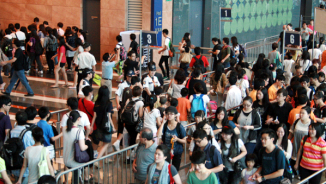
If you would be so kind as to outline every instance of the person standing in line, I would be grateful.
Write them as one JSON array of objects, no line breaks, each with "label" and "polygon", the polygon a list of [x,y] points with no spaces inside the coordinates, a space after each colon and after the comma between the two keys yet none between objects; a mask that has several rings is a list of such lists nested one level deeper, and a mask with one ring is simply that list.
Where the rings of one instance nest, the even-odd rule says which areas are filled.
[{"label": "person standing in line", "polygon": [[222,47],[221,48],[221,43],[220,39],[219,39],[215,37],[213,39],[212,37],[212,42],[214,46],[212,51],[208,51],[208,53],[211,53],[213,58],[214,58],[213,69],[215,71],[219,60],[220,54]]},{"label": "person standing in line", "polygon": [[38,74],[43,74],[43,66],[40,60],[40,55],[37,54],[36,45],[37,44],[42,41],[40,39],[40,38],[37,34],[37,33],[35,29],[32,29],[31,32],[31,36],[28,42],[27,43],[28,46],[30,46],[30,59],[31,63],[30,63],[33,68],[34,62],[35,60],[38,66],[38,68],[37,69],[35,65],[35,67],[36,72],[38,69]]},{"label": "person standing in line", "polygon": [[0,147],[2,147],[5,140],[5,138],[8,134],[12,127],[9,115],[6,115],[6,113],[10,110],[12,102],[10,98],[10,97],[3,95],[1,96],[0,97]]},{"label": "person standing in line", "polygon": [[307,24],[306,22],[302,22],[301,34],[302,40],[302,44],[303,50],[307,51],[306,45],[307,47],[307,43],[309,40],[309,35],[313,33],[313,32],[309,27],[308,29]]},{"label": "person standing in line", "polygon": [[138,184],[144,184],[146,180],[147,170],[148,166],[154,162],[155,161],[154,157],[157,146],[157,145],[153,140],[153,133],[151,129],[149,128],[143,128],[140,133],[140,143],[137,148],[135,158],[132,165],[133,171],[135,174],[135,183]]},{"label": "person standing in line", "polygon": [[57,25],[57,32],[59,36],[64,36],[65,32],[64,31],[62,28],[63,28],[63,23],[61,22],[60,21]]},{"label": "person standing in line", "polygon": [[[171,40],[168,36],[169,32],[167,29],[164,29],[162,32],[163,36],[165,39],[163,47],[163,49],[158,51],[158,55],[159,54],[163,53],[159,62],[159,65],[164,76],[164,80],[165,79],[169,80],[169,63],[168,65],[169,56],[170,44]],[[165,71],[163,65],[163,61],[165,63],[166,73]]]},{"label": "person standing in line", "polygon": [[14,68],[15,70],[11,79],[10,82],[9,86],[7,87],[5,92],[1,92],[4,93],[2,94],[9,95],[18,79],[21,81],[21,82],[25,87],[28,93],[28,94],[24,95],[27,96],[31,97],[34,96],[34,93],[29,84],[24,73],[23,62],[24,64],[24,54],[21,48],[20,49],[21,43],[19,40],[15,39],[13,45],[13,46],[16,50],[14,57],[10,60],[1,62],[0,65],[4,66],[5,65],[9,63],[14,63]]},{"label": "person standing in line", "polygon": [[[102,69],[102,75],[101,86],[107,86],[109,90],[109,97],[111,100],[112,94],[112,85],[113,73],[113,69],[117,62],[119,62],[120,49],[117,49],[117,52],[115,60],[112,61],[112,57],[109,53],[105,53],[103,56]],[[111,61],[109,61],[110,59]]]},{"label": "person standing in line", "polygon": [[283,25],[283,31],[280,33],[279,38],[276,43],[278,44],[280,42],[281,45],[280,46],[281,49],[280,50],[281,55],[284,51],[283,46],[283,35],[284,33],[282,32],[287,31],[287,25]]},{"label": "person standing in line", "polygon": [[233,59],[229,56],[231,56],[231,49],[229,45],[228,46],[229,42],[229,38],[225,37],[222,42],[223,46],[221,52],[221,56],[220,61],[224,66],[224,68],[229,68],[230,66],[230,59]]}]

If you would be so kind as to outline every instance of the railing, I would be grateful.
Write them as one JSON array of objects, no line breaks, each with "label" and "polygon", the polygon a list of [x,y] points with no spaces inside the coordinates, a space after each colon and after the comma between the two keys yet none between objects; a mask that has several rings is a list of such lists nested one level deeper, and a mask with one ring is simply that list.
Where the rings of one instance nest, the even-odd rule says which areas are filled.
[{"label": "railing", "polygon": [[[56,183],[68,183],[68,178],[72,178],[70,183],[79,183],[74,181],[72,177],[69,177],[69,173],[78,172],[78,176],[81,176],[83,181],[85,175],[85,171],[88,176],[90,171],[93,175],[94,180],[91,182],[84,182],[87,183],[92,183],[96,181],[98,183],[113,183],[115,182],[120,184],[123,183],[130,183],[134,182],[134,177],[132,169],[132,153],[139,144],[136,144],[125,148],[102,157],[103,158],[96,159],[80,165],[79,167],[69,169],[59,173],[56,177]],[[184,147],[184,153],[183,165],[180,166],[180,170],[184,169],[190,166],[190,164],[187,153],[188,151],[187,146],[187,142]],[[130,162],[129,166],[125,163],[129,152],[130,154]],[[195,121],[185,126],[186,132],[189,127],[195,125]],[[239,108],[239,105],[228,110],[229,111],[236,108]],[[213,115],[207,118],[209,119],[213,118]],[[91,166],[92,164],[97,165],[92,167]],[[65,181],[62,180],[65,176]],[[98,181],[102,180],[102,182]]]},{"label": "railing", "polygon": [[326,167],[324,167],[324,168],[314,173],[308,177],[296,184],[302,184],[306,183],[309,184],[309,180],[320,173],[326,170]]}]

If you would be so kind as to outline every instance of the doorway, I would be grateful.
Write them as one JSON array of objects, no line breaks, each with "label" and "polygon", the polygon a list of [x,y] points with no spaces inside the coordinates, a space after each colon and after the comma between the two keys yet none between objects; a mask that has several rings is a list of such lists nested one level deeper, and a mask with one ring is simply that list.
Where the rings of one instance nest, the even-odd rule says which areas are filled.
[{"label": "doorway", "polygon": [[100,11],[100,0],[83,0],[83,30],[88,32],[87,37],[87,42],[88,42],[92,45],[90,53],[92,53],[95,57],[97,61],[100,61]]},{"label": "doorway", "polygon": [[204,0],[190,0],[189,17],[189,31],[191,35],[191,43],[197,47],[197,46],[200,47],[202,46],[202,36],[203,18],[203,6]]}]

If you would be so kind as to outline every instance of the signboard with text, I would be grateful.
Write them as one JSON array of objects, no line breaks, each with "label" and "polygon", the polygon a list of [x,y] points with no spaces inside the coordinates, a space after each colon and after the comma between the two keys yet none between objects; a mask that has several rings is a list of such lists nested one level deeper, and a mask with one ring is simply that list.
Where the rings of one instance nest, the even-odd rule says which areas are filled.
[{"label": "signboard with text", "polygon": [[294,32],[286,31],[285,34],[285,46],[289,45],[289,44],[293,45],[300,46],[300,33],[298,32]]},{"label": "signboard with text", "polygon": [[162,9],[162,0],[152,0],[151,9],[151,30],[153,31],[157,31],[157,45],[152,45],[155,46],[161,46],[162,44]]}]

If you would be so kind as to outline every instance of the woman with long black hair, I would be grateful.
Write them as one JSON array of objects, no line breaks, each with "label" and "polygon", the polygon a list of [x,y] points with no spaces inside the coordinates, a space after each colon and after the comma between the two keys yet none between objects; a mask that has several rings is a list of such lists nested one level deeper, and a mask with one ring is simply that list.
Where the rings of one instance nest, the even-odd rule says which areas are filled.
[{"label": "woman with long black hair", "polygon": [[212,128],[215,136],[217,140],[219,140],[221,139],[221,135],[222,129],[224,126],[229,126],[234,129],[235,134],[239,135],[240,134],[240,130],[239,129],[233,122],[228,119],[228,115],[226,109],[223,107],[218,107],[215,114],[215,119],[213,123],[211,125]]},{"label": "woman with long black hair", "polygon": [[[71,46],[67,43],[66,42],[66,46],[74,52],[73,63],[74,66],[75,61],[80,53],[84,52],[83,43],[81,39],[79,38],[77,38],[76,41],[76,47],[73,47]],[[78,66],[76,66],[74,72],[74,81],[73,86],[71,86],[68,88],[72,89],[76,88],[77,84],[78,76]]]},{"label": "woman with long black hair", "polygon": [[262,88],[257,91],[256,98],[257,100],[253,103],[253,107],[260,115],[261,120],[262,124],[262,128],[267,128],[268,126],[268,124],[265,124],[265,121],[267,117],[267,110],[270,105],[269,99],[268,92],[266,88]]},{"label": "woman with long black hair", "polygon": [[55,55],[51,58],[52,60],[56,57],[60,58],[58,63],[55,67],[54,74],[55,72],[55,84],[50,87],[52,88],[56,88],[58,87],[59,75],[59,70],[61,70],[62,71],[65,82],[64,88],[65,87],[69,87],[67,76],[65,69],[66,59],[66,54],[65,41],[64,37],[59,37],[58,40],[58,46],[57,54]]},{"label": "woman with long black hair", "polygon": [[253,65],[252,69],[251,84],[253,88],[253,84],[254,78],[259,78],[258,71],[259,69],[263,68],[263,63],[262,65],[264,58],[265,60],[265,54],[261,53],[258,56],[258,58],[255,64]]},{"label": "woman with long black hair", "polygon": [[279,123],[277,130],[276,128],[277,139],[274,139],[274,144],[280,149],[284,152],[284,154],[288,161],[289,160],[290,160],[292,153],[293,146],[292,145],[291,140],[288,139],[288,130],[287,126],[283,123],[281,123],[280,125]]},{"label": "woman with long black hair", "polygon": [[46,51],[46,58],[49,70],[48,72],[51,74],[55,73],[54,72],[54,62],[51,58],[56,54],[57,50],[57,38],[53,35],[53,31],[52,28],[48,27],[46,29],[46,35],[44,39],[43,49],[44,47]]},{"label": "woman with long black hair", "polygon": [[221,153],[224,166],[229,170],[228,175],[228,183],[231,184],[237,184],[240,182],[241,178],[241,171],[237,170],[235,165],[237,161],[241,162],[240,158],[241,159],[246,156],[247,152],[246,148],[242,140],[238,138],[233,129],[229,126],[224,126],[222,130],[222,138],[218,143],[221,148],[222,152],[223,153]]},{"label": "woman with long black hair", "polygon": [[[224,67],[221,63],[217,63],[219,64],[216,64],[215,74],[214,72],[211,76],[210,84],[212,89],[210,93],[210,94],[214,96],[217,95],[217,99],[224,99],[223,98],[224,90],[228,83],[228,80],[224,72]],[[222,100],[218,100],[220,101]]]},{"label": "woman with long black hair", "polygon": [[[27,43],[30,47],[30,58],[31,64],[32,66],[35,60],[36,60],[38,67],[38,71],[39,69],[38,73],[40,74],[43,74],[43,66],[40,60],[40,55],[37,55],[36,52],[36,44],[40,43],[41,41],[35,29],[34,28],[31,32],[31,36],[28,42]],[[35,68],[37,71],[36,67]]]}]

